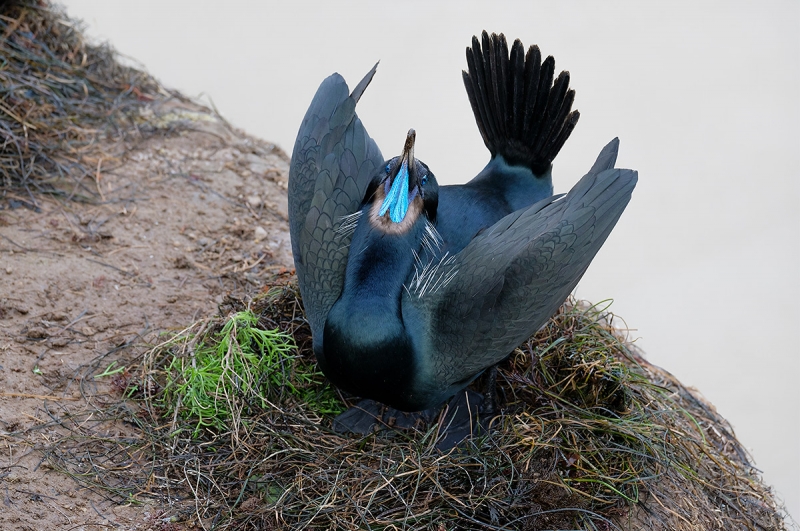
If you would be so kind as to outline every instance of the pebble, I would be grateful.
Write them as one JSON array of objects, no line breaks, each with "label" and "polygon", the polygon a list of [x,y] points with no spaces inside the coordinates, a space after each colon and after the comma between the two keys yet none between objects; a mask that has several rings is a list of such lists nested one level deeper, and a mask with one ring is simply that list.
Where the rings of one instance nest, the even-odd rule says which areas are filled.
[{"label": "pebble", "polygon": [[43,339],[48,338],[50,334],[42,327],[38,327],[34,326],[27,330],[26,334],[27,338],[32,339]]},{"label": "pebble", "polygon": [[266,238],[268,234],[266,230],[262,227],[261,226],[257,226],[254,231],[255,239],[257,241],[264,240],[262,239]]}]

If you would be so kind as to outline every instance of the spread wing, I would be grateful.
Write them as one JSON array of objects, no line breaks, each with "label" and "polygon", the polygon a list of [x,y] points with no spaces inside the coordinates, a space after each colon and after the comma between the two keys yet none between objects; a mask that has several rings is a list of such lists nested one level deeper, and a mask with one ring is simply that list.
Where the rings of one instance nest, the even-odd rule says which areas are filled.
[{"label": "spread wing", "polygon": [[476,237],[457,255],[428,270],[433,277],[426,279],[415,278],[408,287],[406,296],[416,315],[431,323],[423,339],[433,354],[429,360],[423,360],[421,369],[435,381],[446,385],[461,382],[502,359],[534,332],[554,313],[574,288],[616,223],[627,204],[637,180],[637,172],[630,170],[610,169],[616,157],[616,140],[603,150],[591,171],[565,196],[554,197],[508,215]]},{"label": "spread wing", "polygon": [[311,325],[315,349],[321,344],[323,326],[328,312],[341,293],[351,234],[339,229],[344,218],[358,211],[370,180],[384,163],[380,150],[369,135],[355,112],[356,103],[371,80],[377,68],[377,63],[349,95],[346,81],[338,74],[331,75],[322,82],[312,101],[299,129],[291,161],[288,189],[290,233],[296,270],[307,317]]}]

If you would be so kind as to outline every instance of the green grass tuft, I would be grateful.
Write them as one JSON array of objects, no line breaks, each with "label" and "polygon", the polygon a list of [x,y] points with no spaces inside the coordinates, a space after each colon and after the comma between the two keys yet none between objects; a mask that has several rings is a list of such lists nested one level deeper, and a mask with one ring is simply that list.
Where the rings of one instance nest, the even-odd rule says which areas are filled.
[{"label": "green grass tuft", "polygon": [[228,428],[231,420],[242,419],[289,399],[303,402],[312,410],[320,414],[333,414],[343,411],[343,406],[332,389],[323,383],[323,377],[315,366],[298,357],[292,336],[278,330],[266,330],[258,327],[258,317],[249,309],[231,314],[219,332],[202,334],[188,356],[173,349],[172,358],[166,368],[166,381],[160,403],[168,415],[191,421],[194,425],[193,436],[197,436],[205,427],[218,431]]}]

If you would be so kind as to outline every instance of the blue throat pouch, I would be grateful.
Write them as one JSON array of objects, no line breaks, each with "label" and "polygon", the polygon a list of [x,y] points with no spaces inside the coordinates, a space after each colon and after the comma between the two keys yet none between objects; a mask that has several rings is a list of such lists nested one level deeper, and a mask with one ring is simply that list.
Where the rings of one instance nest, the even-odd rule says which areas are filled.
[{"label": "blue throat pouch", "polygon": [[408,210],[409,175],[407,162],[403,162],[397,175],[380,208],[379,215],[383,217],[388,209],[392,221],[396,223],[402,222]]}]

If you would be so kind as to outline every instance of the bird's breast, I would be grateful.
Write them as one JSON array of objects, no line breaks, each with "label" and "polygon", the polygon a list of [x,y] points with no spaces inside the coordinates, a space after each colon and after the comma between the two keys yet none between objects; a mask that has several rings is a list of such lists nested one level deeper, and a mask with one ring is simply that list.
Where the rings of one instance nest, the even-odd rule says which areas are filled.
[{"label": "bird's breast", "polygon": [[362,398],[371,398],[390,405],[401,403],[404,395],[410,389],[415,369],[414,356],[399,314],[399,308],[393,308],[378,301],[365,298],[354,300],[348,298],[339,300],[332,308],[325,325],[323,346],[324,356],[323,372],[333,383]]}]

